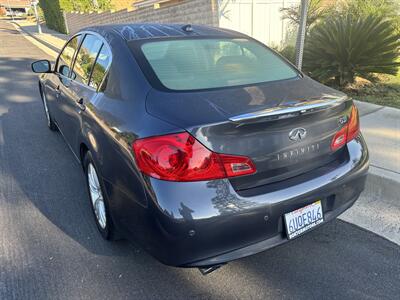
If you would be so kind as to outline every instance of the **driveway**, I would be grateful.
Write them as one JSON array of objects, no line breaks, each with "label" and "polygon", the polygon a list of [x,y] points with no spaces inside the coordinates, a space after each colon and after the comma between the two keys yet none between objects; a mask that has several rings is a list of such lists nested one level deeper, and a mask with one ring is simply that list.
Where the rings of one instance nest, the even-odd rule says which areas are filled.
[{"label": "driveway", "polygon": [[46,54],[33,45],[8,23],[0,20],[0,299],[189,299],[274,299],[279,298],[398,299],[400,292],[400,246],[364,229],[340,220],[334,221],[299,239],[265,252],[234,262],[207,276],[202,276],[197,269],[181,269],[164,266],[147,254],[139,247],[124,241],[110,243],[102,240],[94,224],[81,168],[58,133],[51,132],[47,128],[37,86],[37,76],[30,71],[30,64],[34,59],[47,58]]}]

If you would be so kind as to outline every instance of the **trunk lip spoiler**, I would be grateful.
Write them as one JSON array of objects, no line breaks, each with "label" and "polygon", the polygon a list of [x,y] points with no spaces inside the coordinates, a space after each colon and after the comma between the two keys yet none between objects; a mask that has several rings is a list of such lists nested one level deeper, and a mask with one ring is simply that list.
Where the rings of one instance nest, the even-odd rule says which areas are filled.
[{"label": "trunk lip spoiler", "polygon": [[318,99],[314,100],[305,101],[292,105],[282,105],[275,107],[253,112],[230,117],[229,121],[236,123],[266,117],[277,117],[286,115],[289,117],[300,114],[304,114],[326,109],[338,106],[347,101],[351,99],[346,96],[341,97],[325,99],[322,97]]}]

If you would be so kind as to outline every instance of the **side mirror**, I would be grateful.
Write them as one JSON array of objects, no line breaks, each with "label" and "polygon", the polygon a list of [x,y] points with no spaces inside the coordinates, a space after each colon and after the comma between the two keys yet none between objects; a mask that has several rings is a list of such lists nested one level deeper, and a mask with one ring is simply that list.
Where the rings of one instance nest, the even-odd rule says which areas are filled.
[{"label": "side mirror", "polygon": [[32,71],[36,73],[50,73],[51,71],[51,63],[47,60],[38,60],[40,61],[36,61],[31,64]]},{"label": "side mirror", "polygon": [[67,77],[68,77],[70,72],[70,68],[66,65],[61,65],[59,69],[59,73]]}]

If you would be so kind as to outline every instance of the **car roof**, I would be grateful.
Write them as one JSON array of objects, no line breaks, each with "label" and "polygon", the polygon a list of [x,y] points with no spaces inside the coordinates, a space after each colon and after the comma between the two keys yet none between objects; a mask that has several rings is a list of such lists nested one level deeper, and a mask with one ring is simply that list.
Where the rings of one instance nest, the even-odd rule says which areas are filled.
[{"label": "car roof", "polygon": [[248,37],[245,35],[231,30],[202,25],[180,24],[142,23],[137,24],[117,24],[87,27],[81,31],[92,31],[101,35],[107,39],[111,39],[116,33],[127,41],[129,41],[158,38],[177,37],[205,36],[222,37],[220,38]]}]

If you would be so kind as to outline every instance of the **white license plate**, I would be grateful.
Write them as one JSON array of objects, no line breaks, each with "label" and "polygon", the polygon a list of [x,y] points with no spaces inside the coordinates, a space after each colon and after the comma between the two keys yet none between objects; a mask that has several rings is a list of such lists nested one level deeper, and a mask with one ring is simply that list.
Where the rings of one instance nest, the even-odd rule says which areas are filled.
[{"label": "white license plate", "polygon": [[319,224],[323,222],[323,215],[321,202],[320,200],[311,204],[291,212],[284,215],[285,224],[288,238],[291,239],[303,233]]}]

